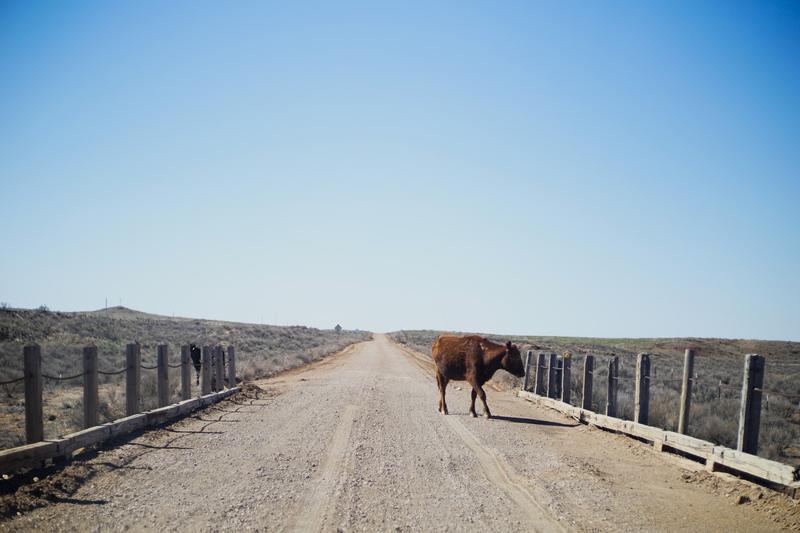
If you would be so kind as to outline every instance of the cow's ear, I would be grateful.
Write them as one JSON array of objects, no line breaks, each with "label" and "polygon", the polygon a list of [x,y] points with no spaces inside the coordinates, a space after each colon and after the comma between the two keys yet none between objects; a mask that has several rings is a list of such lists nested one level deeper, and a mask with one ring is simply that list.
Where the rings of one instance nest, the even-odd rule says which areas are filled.
[{"label": "cow's ear", "polygon": [[511,341],[507,341],[506,346],[507,349],[510,350],[512,346],[512,345]]}]

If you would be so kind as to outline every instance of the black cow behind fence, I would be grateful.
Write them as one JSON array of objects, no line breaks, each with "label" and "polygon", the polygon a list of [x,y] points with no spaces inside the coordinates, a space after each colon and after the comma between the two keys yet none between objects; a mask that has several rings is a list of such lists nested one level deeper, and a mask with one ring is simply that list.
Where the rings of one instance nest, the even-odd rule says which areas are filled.
[{"label": "black cow behind fence", "polygon": [[[200,378],[202,367],[202,352],[201,348],[192,343],[190,346],[190,353],[193,365],[196,371],[196,384],[200,386]],[[213,371],[218,363],[217,351],[212,349],[211,358],[211,380],[212,390],[216,391],[222,389],[222,386],[218,387],[216,381],[216,372]],[[225,372],[226,362],[226,352],[224,348],[220,347],[219,350],[219,355],[222,357],[220,362],[222,367],[223,383],[227,382],[228,378]]]},{"label": "black cow behind fence", "polygon": [[190,352],[193,365],[196,371],[196,384],[199,385],[200,383],[201,361],[201,349],[194,344],[190,344]]}]

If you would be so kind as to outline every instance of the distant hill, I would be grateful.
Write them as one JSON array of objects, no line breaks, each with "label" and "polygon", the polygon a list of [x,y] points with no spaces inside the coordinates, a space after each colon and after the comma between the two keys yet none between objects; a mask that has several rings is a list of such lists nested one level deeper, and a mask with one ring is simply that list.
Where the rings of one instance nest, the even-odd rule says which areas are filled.
[{"label": "distant hill", "polygon": [[[613,353],[620,356],[634,356],[638,353],[645,352],[661,356],[681,356],[686,348],[696,348],[703,357],[742,357],[748,353],[756,353],[780,362],[800,361],[800,342],[744,339],[696,338],[610,338],[502,335],[480,333],[488,338],[499,340],[511,340],[526,349],[553,351],[559,354],[566,350],[582,353],[592,353],[596,355],[608,355]],[[448,332],[432,330],[401,330],[389,334],[396,340],[413,344],[418,350],[429,354],[432,342],[439,335]]]}]

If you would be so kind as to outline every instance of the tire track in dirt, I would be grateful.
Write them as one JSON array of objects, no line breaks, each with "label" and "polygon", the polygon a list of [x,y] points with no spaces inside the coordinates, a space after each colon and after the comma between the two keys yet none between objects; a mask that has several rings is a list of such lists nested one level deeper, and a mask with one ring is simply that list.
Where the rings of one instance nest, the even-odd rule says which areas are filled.
[{"label": "tire track in dirt", "polygon": [[456,418],[448,415],[444,417],[447,423],[476,457],[487,480],[504,492],[527,517],[534,531],[570,531],[552,517],[544,505],[540,501],[548,502],[550,498],[543,491],[530,488],[509,464],[500,456],[485,446]]},{"label": "tire track in dirt", "polygon": [[[504,458],[485,446],[454,415],[443,416],[448,425],[473,453],[478,461],[487,480],[505,493],[527,517],[534,531],[570,531],[552,517],[546,508],[546,504],[551,500],[544,490],[537,490],[525,481]],[[410,349],[395,343],[398,348],[411,360],[424,376],[426,380],[433,382],[432,376],[434,368],[434,363]]]},{"label": "tire track in dirt", "polygon": [[308,532],[317,532],[321,530],[330,509],[336,501],[334,494],[341,479],[340,473],[347,451],[351,433],[359,408],[355,405],[350,404],[345,407],[342,413],[341,418],[332,438],[327,455],[314,482],[314,486],[305,500],[300,506],[296,521],[289,530]]}]

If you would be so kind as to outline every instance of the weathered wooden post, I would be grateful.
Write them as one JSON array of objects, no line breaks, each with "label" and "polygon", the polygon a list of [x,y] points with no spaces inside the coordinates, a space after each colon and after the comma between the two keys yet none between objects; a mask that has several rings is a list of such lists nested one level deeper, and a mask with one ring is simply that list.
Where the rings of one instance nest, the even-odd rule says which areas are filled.
[{"label": "weathered wooden post", "polygon": [[525,363],[525,370],[522,390],[527,391],[529,387],[530,375],[530,365],[532,357],[532,351],[528,350],[526,354]]},{"label": "weathered wooden post", "polygon": [[605,413],[607,416],[616,417],[617,405],[617,385],[618,363],[618,356],[612,356],[608,362],[608,372],[607,397]]},{"label": "weathered wooden post", "polygon": [[140,378],[141,374],[141,362],[140,345],[136,343],[126,345],[126,415],[129,416],[139,413]]},{"label": "weathered wooden post", "polygon": [[236,387],[236,381],[235,358],[235,349],[233,345],[228,347],[228,384],[229,388]]},{"label": "weathered wooden post", "polygon": [[98,380],[97,351],[96,347],[91,346],[83,348],[83,361],[84,377],[83,387],[84,429],[98,425]]},{"label": "weathered wooden post", "polygon": [[565,354],[562,360],[562,371],[561,394],[561,401],[565,403],[569,404],[571,399],[571,357],[569,354]]},{"label": "weathered wooden post", "polygon": [[554,394],[552,397],[557,399],[561,397],[561,382],[563,363],[562,359],[558,356],[556,360],[555,385],[555,389]]},{"label": "weathered wooden post", "polygon": [[547,397],[551,398],[555,398],[556,370],[556,357],[557,357],[555,353],[549,353],[548,372],[548,376]]},{"label": "weathered wooden post", "polygon": [[545,383],[544,379],[545,373],[545,355],[542,351],[537,354],[537,365],[535,381],[534,388],[534,393],[540,396],[544,394],[544,387]]},{"label": "weathered wooden post", "polygon": [[207,346],[203,346],[202,351],[201,383],[201,394],[204,395],[210,394],[212,386],[211,381],[212,374],[211,373],[211,347]]},{"label": "weathered wooden post", "polygon": [[190,345],[181,345],[181,365],[180,369],[181,375],[181,396],[182,400],[187,400],[191,398],[190,355]]},{"label": "weathered wooden post", "polygon": [[692,380],[695,350],[691,349],[685,349],[682,383],[680,410],[677,432],[681,434],[686,434],[688,430],[692,390]]},{"label": "weathered wooden post", "polygon": [[39,345],[30,345],[23,348],[24,361],[25,416],[26,442],[30,444],[42,441],[44,437],[43,424],[42,389],[41,360],[41,351]]},{"label": "weathered wooden post", "polygon": [[639,353],[637,357],[634,414],[634,422],[644,424],[648,424],[649,406],[650,365],[650,356],[646,353]]},{"label": "weathered wooden post", "polygon": [[583,388],[582,409],[588,410],[592,410],[592,397],[593,379],[594,357],[593,355],[586,355],[584,360],[583,383]]},{"label": "weathered wooden post", "polygon": [[159,407],[164,407],[170,403],[168,355],[168,346],[165,344],[160,344],[157,348],[157,385],[158,403]]},{"label": "weathered wooden post", "polygon": [[223,350],[221,346],[217,346],[215,349],[215,391],[222,391],[224,388],[224,380],[223,357]]},{"label": "weathered wooden post", "polygon": [[757,454],[760,423],[761,399],[764,374],[764,358],[756,354],[746,354],[745,360],[737,441],[737,450],[752,454]]}]

